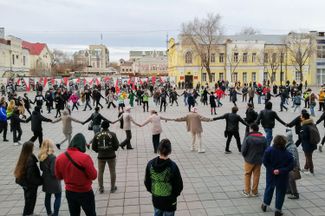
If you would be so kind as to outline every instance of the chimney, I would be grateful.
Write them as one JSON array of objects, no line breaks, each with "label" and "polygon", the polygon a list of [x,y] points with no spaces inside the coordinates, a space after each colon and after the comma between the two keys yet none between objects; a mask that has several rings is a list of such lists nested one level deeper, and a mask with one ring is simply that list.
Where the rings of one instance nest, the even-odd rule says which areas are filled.
[{"label": "chimney", "polygon": [[5,37],[5,28],[4,27],[0,27],[0,39],[4,39]]}]

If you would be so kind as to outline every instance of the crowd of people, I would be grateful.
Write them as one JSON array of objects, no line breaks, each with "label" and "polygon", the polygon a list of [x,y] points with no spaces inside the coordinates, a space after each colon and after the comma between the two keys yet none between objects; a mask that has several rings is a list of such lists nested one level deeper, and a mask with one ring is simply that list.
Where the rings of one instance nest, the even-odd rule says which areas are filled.
[{"label": "crowd of people", "polygon": [[[9,126],[13,136],[12,144],[23,146],[14,173],[17,182],[24,190],[25,206],[22,215],[33,215],[38,188],[41,184],[45,195],[45,206],[48,215],[58,215],[61,201],[61,179],[65,184],[65,193],[68,204],[70,215],[80,215],[81,207],[86,215],[96,215],[96,209],[92,182],[98,177],[99,193],[104,193],[103,173],[107,162],[110,173],[110,193],[117,191],[116,180],[116,152],[119,147],[133,150],[131,124],[141,127],[151,123],[153,152],[159,155],[147,163],[144,185],[152,195],[155,216],[175,214],[177,199],[183,189],[183,182],[179,168],[169,157],[172,145],[169,139],[159,139],[162,132],[161,121],[186,122],[187,131],[192,135],[191,151],[204,154],[205,150],[201,139],[203,130],[202,121],[208,122],[222,120],[226,120],[225,137],[225,154],[231,154],[230,145],[233,136],[236,140],[237,148],[244,158],[244,189],[242,193],[244,197],[259,197],[258,189],[262,163],[266,169],[266,186],[261,209],[265,212],[271,202],[274,190],[276,188],[275,215],[282,215],[282,207],[286,193],[290,199],[299,199],[296,181],[301,178],[297,146],[301,145],[305,158],[303,172],[314,175],[313,152],[318,148],[321,153],[325,138],[321,139],[316,125],[325,122],[325,88],[321,88],[318,94],[305,85],[287,82],[284,86],[271,86],[254,83],[244,84],[236,83],[232,86],[227,82],[220,81],[212,88],[207,85],[181,90],[169,83],[159,86],[149,84],[134,86],[124,84],[117,88],[111,85],[86,86],[82,89],[77,86],[51,88],[43,93],[43,89],[37,89],[36,96],[32,99],[27,92],[22,97],[13,91],[0,99],[0,131],[3,135],[3,142],[9,142],[7,135]],[[43,139],[43,122],[62,123],[62,131],[65,137],[63,141]],[[172,119],[161,116],[159,113],[166,112],[168,106],[179,106],[178,99],[181,95],[189,111],[185,116]],[[290,122],[284,122],[273,109],[272,97],[280,97],[279,111],[288,110],[291,103],[292,112],[301,112]],[[88,123],[88,129],[95,134],[89,142],[81,132],[72,136],[72,121],[83,124]],[[150,112],[149,117],[142,123],[136,122],[132,116],[131,111],[134,106],[141,106],[144,112]],[[125,131],[126,139],[120,143],[115,133],[109,130],[110,124],[119,123],[121,129]],[[31,130],[33,134],[29,141],[21,142],[22,133],[21,124],[31,122]],[[71,113],[80,108],[84,111],[95,109],[93,113],[84,121],[72,117]],[[233,106],[229,113],[216,116],[218,107],[223,106],[222,101],[228,97]],[[112,109],[118,109],[117,120],[111,121],[100,113],[100,109]],[[276,121],[287,127],[286,135],[276,135],[273,140],[273,131]],[[241,103],[247,104],[244,118],[238,115],[238,95],[242,95]],[[93,160],[86,152],[87,147],[98,153],[98,171],[95,167]],[[199,106],[210,106],[212,118],[198,114]],[[239,133],[239,122],[246,126],[245,134],[242,142]],[[56,157],[55,148],[59,149],[67,141],[67,150]],[[315,117],[315,108],[317,104],[322,114],[315,123],[311,117]],[[39,153],[37,158],[33,152],[36,138],[39,142]],[[257,113],[255,109],[256,96],[258,105],[264,103],[265,108]],[[55,119],[47,118],[45,113],[50,113],[55,109]],[[295,127],[295,132],[299,137],[294,143],[291,127]],[[53,193],[55,198],[53,212],[51,206],[51,197]],[[153,105],[161,112],[148,107]],[[261,133],[259,124],[263,129],[265,134]],[[253,182],[251,187],[251,177],[253,176]],[[301,109],[304,100],[305,106]]]}]

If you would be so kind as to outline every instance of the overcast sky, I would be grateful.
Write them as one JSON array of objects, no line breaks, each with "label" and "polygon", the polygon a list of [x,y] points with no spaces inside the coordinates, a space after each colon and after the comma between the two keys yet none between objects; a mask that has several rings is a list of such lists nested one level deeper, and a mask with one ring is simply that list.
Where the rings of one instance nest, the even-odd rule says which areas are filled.
[{"label": "overcast sky", "polygon": [[142,49],[166,49],[166,34],[170,37],[177,37],[181,23],[191,20],[195,17],[203,17],[208,13],[219,13],[222,17],[222,23],[226,34],[233,34],[240,31],[243,27],[250,26],[265,34],[275,34],[286,33],[291,30],[312,30],[325,31],[325,0],[319,0],[217,0],[124,0],[120,1],[106,0],[0,0],[0,26],[6,27],[6,35],[10,34],[32,42],[44,42],[48,44],[50,49],[57,48],[71,52],[85,47],[89,44],[96,44],[101,42],[101,33],[103,37],[103,43],[109,47],[111,59],[116,60],[121,57],[127,58],[129,50]]}]

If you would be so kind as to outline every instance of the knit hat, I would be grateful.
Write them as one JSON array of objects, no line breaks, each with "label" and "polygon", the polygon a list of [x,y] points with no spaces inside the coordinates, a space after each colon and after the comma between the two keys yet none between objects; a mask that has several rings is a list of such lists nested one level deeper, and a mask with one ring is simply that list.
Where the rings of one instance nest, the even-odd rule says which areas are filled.
[{"label": "knit hat", "polygon": [[73,138],[70,143],[69,148],[72,147],[78,148],[80,152],[86,152],[86,145],[87,143],[85,138],[83,134],[79,133],[77,134],[76,134]]}]

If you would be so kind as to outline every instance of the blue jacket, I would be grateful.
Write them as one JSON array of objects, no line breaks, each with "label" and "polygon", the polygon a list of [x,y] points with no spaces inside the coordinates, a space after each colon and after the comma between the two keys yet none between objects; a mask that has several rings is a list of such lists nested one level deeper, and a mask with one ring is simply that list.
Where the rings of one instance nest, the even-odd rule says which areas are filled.
[{"label": "blue jacket", "polygon": [[[292,154],[290,153],[285,149],[279,149],[275,148],[272,146],[273,147],[268,147],[264,154],[263,163],[266,168],[266,182],[269,184],[274,184],[278,186],[282,186],[282,184],[285,188],[287,185],[289,172],[294,169],[294,163]],[[274,176],[273,171],[277,169],[279,170],[279,175],[275,175]]]},{"label": "blue jacket", "polygon": [[2,122],[6,122],[7,121],[7,117],[6,108],[2,106],[0,108],[0,121]]}]

